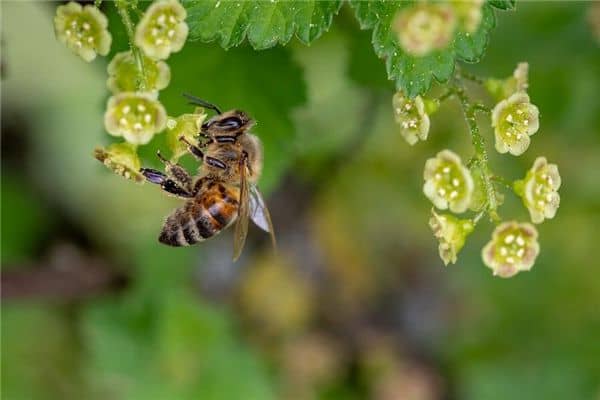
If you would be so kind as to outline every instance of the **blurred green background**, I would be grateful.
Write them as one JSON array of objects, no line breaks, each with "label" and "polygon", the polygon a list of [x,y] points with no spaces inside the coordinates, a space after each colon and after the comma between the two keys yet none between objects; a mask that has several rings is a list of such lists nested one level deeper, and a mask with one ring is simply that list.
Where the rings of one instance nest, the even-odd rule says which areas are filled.
[{"label": "blurred green background", "polygon": [[[243,108],[259,121],[255,131],[265,142],[266,158],[261,186],[268,197],[281,249],[273,256],[266,235],[252,227],[243,257],[232,265],[231,231],[194,248],[174,249],[161,246],[155,241],[164,216],[180,203],[149,185],[136,185],[110,173],[92,157],[93,147],[112,141],[103,130],[102,115],[108,95],[105,84],[107,57],[88,65],[54,40],[52,20],[56,5],[43,2],[2,2],[2,399],[38,399],[466,399],[600,399],[600,288],[597,231],[600,219],[600,49],[588,22],[591,3],[553,2],[520,2],[516,12],[501,13],[483,62],[465,68],[485,76],[508,77],[520,60],[530,62],[530,96],[541,111],[541,127],[523,157],[492,155],[492,167],[510,179],[520,178],[540,154],[559,165],[563,181],[558,217],[538,226],[542,251],[533,270],[508,280],[494,278],[479,258],[493,228],[487,221],[470,237],[456,264],[444,269],[427,222],[431,206],[421,192],[423,162],[442,148],[450,148],[467,158],[472,149],[458,105],[451,101],[432,117],[430,140],[410,148],[400,136],[391,111],[392,87],[370,46],[370,33],[360,31],[345,5],[331,30],[309,47],[297,43],[257,53],[247,46],[225,51],[213,44],[191,43],[168,60],[172,73],[171,85],[159,95],[171,116],[190,111],[180,95],[184,90],[210,100],[224,108]],[[528,213],[509,192],[501,216],[525,220]],[[167,146],[161,134],[142,151],[145,166],[160,166],[152,153]],[[127,49],[118,20],[110,18],[114,52]],[[491,149],[492,132],[483,129]]]}]

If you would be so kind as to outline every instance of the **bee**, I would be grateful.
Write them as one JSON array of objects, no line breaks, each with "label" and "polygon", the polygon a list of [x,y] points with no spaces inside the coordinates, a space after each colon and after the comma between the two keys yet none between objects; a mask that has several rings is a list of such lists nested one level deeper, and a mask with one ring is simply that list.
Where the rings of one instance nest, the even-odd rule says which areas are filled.
[{"label": "bee", "polygon": [[178,138],[186,144],[190,153],[201,161],[197,176],[192,176],[181,166],[166,159],[158,152],[158,156],[165,165],[165,173],[149,168],[139,170],[149,182],[160,185],[162,189],[169,194],[186,200],[183,206],[173,211],[165,220],[158,239],[161,243],[175,247],[191,245],[213,237],[234,223],[234,248],[233,261],[237,260],[241,254],[247,235],[249,218],[265,232],[269,233],[274,247],[275,243],[274,230],[268,209],[257,185],[262,169],[263,158],[261,142],[257,136],[248,131],[255,123],[245,112],[238,110],[223,112],[216,106],[193,96],[184,94],[192,103],[215,111],[217,114],[202,124],[198,136],[201,141],[197,144],[191,143],[184,137]]}]

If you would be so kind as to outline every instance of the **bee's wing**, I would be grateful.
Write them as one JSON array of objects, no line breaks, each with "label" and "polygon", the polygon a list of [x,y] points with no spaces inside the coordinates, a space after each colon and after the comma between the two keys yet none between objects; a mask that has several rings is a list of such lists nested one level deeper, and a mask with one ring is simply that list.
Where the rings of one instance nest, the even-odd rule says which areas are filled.
[{"label": "bee's wing", "polygon": [[234,230],[234,251],[233,260],[236,261],[240,256],[245,243],[248,229],[249,205],[249,196],[248,194],[249,190],[246,175],[246,169],[245,160],[243,157],[240,166],[240,192],[238,216]]},{"label": "bee's wing", "polygon": [[270,233],[272,244],[273,242],[273,247],[276,247],[276,243],[273,226],[269,212],[262,196],[256,185],[250,185],[249,210],[250,217],[255,224],[264,231]]}]

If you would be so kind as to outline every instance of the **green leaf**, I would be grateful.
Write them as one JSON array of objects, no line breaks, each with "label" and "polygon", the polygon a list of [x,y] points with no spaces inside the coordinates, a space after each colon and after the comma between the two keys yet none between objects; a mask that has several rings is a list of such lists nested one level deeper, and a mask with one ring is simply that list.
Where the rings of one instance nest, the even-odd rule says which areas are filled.
[{"label": "green leaf", "polygon": [[295,33],[299,40],[306,44],[310,43],[328,29],[335,14],[340,10],[341,0],[316,1],[236,1],[214,0],[186,0],[182,2],[188,13],[187,23],[190,29],[189,38],[193,40],[201,40],[207,42],[216,40],[223,48],[227,49],[241,44],[246,37],[254,49],[260,50],[272,47],[278,44],[286,45]]},{"label": "green leaf", "polygon": [[489,0],[489,4],[494,7],[503,10],[514,10],[516,7],[516,0]]},{"label": "green leaf", "polygon": [[376,1],[367,1],[351,0],[350,3],[354,9],[356,17],[360,24],[361,29],[372,29],[372,44],[377,56],[385,60],[388,79],[393,80],[397,89],[405,92],[411,97],[425,93],[430,87],[434,79],[442,83],[449,79],[454,70],[454,66],[457,60],[472,63],[479,62],[487,45],[488,37],[491,30],[495,25],[495,16],[491,7],[487,3],[482,7],[483,15],[479,28],[473,34],[457,31],[453,40],[446,49],[435,51],[423,57],[415,57],[404,52],[397,42],[396,35],[391,29],[392,21],[398,9],[411,3]]}]

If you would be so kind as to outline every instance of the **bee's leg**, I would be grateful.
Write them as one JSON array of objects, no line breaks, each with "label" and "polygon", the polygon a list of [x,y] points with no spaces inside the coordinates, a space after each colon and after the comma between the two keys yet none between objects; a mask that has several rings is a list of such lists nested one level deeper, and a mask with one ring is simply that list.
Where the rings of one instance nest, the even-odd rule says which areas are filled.
[{"label": "bee's leg", "polygon": [[161,161],[165,164],[165,169],[167,173],[169,178],[176,182],[180,187],[184,189],[189,193],[192,191],[192,183],[193,179],[185,169],[181,166],[179,164],[173,163],[166,159],[157,151],[157,155]]},{"label": "bee's leg", "polygon": [[187,144],[189,152],[193,155],[199,160],[203,160],[204,158],[204,154],[202,150],[197,146],[189,142],[184,136],[179,136],[179,140]]},{"label": "bee's leg", "polygon": [[216,158],[207,156],[206,158],[204,154],[200,148],[194,145],[188,141],[185,137],[181,136],[179,140],[187,144],[190,152],[191,153],[200,160],[213,167],[219,168],[224,170],[227,169],[227,165],[222,161]]},{"label": "bee's leg", "polygon": [[159,171],[153,169],[147,168],[141,168],[140,171],[146,178],[149,182],[160,185],[162,189],[168,193],[172,194],[179,197],[186,198],[190,198],[194,195],[189,191],[179,186],[174,180],[170,178],[165,174]]}]

